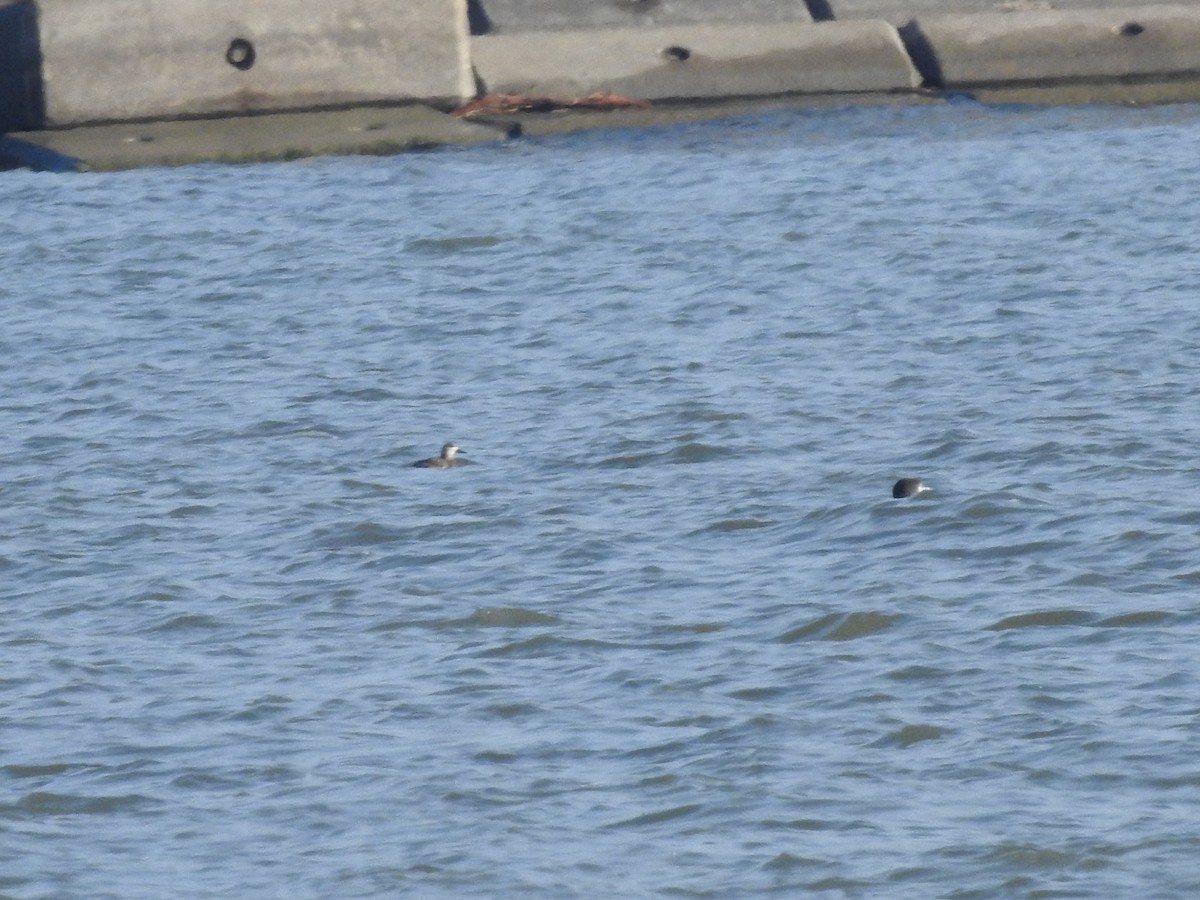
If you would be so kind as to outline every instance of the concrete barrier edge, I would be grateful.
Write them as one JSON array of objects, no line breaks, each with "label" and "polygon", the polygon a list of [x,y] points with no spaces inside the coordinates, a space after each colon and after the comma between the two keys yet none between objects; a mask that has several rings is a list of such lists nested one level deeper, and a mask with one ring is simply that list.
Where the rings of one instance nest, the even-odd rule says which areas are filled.
[{"label": "concrete barrier edge", "polygon": [[894,28],[879,19],[848,22],[681,26],[647,29],[594,29],[586,31],[485,35],[471,39],[471,54],[477,78],[488,93],[551,95],[573,95],[608,92],[646,100],[710,100],[723,97],[769,96],[786,94],[912,91],[921,81]]},{"label": "concrete barrier edge", "polygon": [[[127,80],[140,52],[151,59],[180,46],[178,65],[153,84],[99,84],[100,47],[87,57],[88,22],[118,5],[128,16],[155,8],[155,0],[43,0],[38,6],[46,100],[48,129],[23,130],[0,148],[0,164],[52,167],[74,158],[83,169],[220,160],[282,159],[321,153],[398,152],[406,148],[499,139],[520,131],[572,130],[566,123],[636,125],[672,120],[685,105],[701,110],[701,117],[718,116],[748,100],[772,98],[798,102],[925,99],[947,92],[1020,102],[1171,102],[1200,99],[1200,5],[1148,3],[1062,10],[950,13],[938,7],[919,16],[759,23],[712,23],[469,35],[467,5],[459,0],[421,0],[404,14],[422,16],[425,44],[414,71],[396,62],[416,37],[389,32],[395,40],[363,37],[363,22],[391,14],[392,0],[333,1],[324,28],[356,31],[357,37],[325,44],[310,22],[289,32],[281,16],[292,0],[265,0],[251,19],[235,0],[179,0],[174,8],[186,23],[219,6],[196,37],[184,26],[147,50],[149,28],[131,29],[132,58],[122,59],[114,72]],[[443,113],[481,92],[551,97],[609,93],[654,103],[653,109],[622,112],[494,115],[463,123]],[[267,35],[265,63],[256,72],[234,65],[229,34]],[[31,0],[0,1],[1,21],[28,23]],[[312,72],[297,80],[315,40],[325,53]],[[192,65],[215,66],[207,75],[191,78]],[[351,8],[369,13],[366,20],[345,18]],[[187,120],[200,118],[210,123],[188,132]],[[78,127],[97,119],[109,122],[102,127]],[[63,20],[69,8],[83,18]]]},{"label": "concrete barrier edge", "polygon": [[1200,6],[1162,5],[1154,6],[1059,10],[1034,10],[1018,14],[931,15],[916,18],[900,29],[929,86],[953,89],[1047,86],[1087,82],[1098,84],[1118,82],[1129,78],[1171,80],[1200,74]]}]

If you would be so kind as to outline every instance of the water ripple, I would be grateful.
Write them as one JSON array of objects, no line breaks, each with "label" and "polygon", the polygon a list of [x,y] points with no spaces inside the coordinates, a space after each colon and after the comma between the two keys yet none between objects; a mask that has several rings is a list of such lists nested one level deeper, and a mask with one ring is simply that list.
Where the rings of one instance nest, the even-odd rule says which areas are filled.
[{"label": "water ripple", "polygon": [[[1195,610],[1200,332],[1194,313],[1197,109],[994,108],[958,101],[914,107],[826,109],[383,159],[325,159],[280,166],[188,167],[75,178],[6,172],[5,327],[0,337],[0,565],[7,593],[0,643],[5,651],[1,894],[36,897],[272,896],[384,897],[799,896],[1195,896]],[[453,439],[474,464],[433,473],[408,467]],[[892,500],[891,483],[911,475],[934,487],[913,500]]]}]

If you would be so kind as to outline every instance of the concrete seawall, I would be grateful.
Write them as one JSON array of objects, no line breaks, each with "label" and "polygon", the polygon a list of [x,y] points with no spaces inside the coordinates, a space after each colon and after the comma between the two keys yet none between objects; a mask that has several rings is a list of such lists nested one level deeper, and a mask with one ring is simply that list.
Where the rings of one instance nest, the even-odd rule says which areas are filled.
[{"label": "concrete seawall", "polygon": [[[1200,3],[1163,4],[1121,0],[644,0],[329,0],[317,6],[300,0],[172,0],[0,0],[0,133],[0,164],[71,168],[108,168],[198,161],[286,158],[328,152],[390,153],[416,146],[499,139],[524,131],[657,121],[694,114],[717,115],[730,103],[924,100],[950,93],[970,93],[983,100],[1156,102],[1200,99]],[[638,113],[529,111],[576,107],[587,96],[591,106],[639,106]],[[470,122],[449,116],[450,111],[484,95]]]}]

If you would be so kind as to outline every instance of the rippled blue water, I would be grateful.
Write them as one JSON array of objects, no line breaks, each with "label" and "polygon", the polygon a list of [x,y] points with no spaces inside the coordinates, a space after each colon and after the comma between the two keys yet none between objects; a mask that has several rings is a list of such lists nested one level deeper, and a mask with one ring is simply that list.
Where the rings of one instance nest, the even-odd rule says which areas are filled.
[{"label": "rippled blue water", "polygon": [[[963,106],[836,110],[397,157],[87,175],[5,174],[0,372],[0,648],[0,895],[8,897],[733,897],[760,894],[862,897],[1192,897],[1200,890],[1200,679],[1198,673],[1200,366],[1197,109],[991,109]],[[452,438],[474,463],[447,472],[408,467]],[[897,476],[920,475],[935,489],[905,502],[889,497]]]}]

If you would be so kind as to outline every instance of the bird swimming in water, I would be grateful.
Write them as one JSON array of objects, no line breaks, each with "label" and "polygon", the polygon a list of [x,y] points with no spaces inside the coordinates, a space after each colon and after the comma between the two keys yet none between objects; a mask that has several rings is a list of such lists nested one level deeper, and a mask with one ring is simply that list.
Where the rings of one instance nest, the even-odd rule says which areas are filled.
[{"label": "bird swimming in water", "polygon": [[924,491],[931,490],[931,488],[923,483],[920,479],[914,478],[901,478],[894,485],[892,489],[892,497],[897,499],[912,497]]},{"label": "bird swimming in water", "polygon": [[462,449],[452,442],[448,442],[442,448],[438,456],[420,460],[412,464],[413,467],[436,468],[442,469],[458,466],[462,461],[455,458],[458,453],[466,453]]}]

